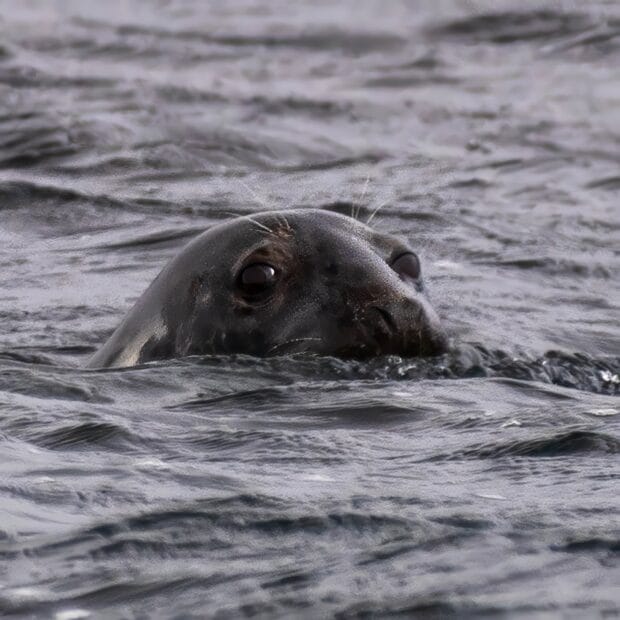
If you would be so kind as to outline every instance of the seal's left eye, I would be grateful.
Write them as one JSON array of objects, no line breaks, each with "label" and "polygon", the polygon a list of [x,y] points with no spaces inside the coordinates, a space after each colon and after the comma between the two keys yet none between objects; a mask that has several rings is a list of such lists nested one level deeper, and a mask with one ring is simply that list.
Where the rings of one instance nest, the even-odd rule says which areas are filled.
[{"label": "seal's left eye", "polygon": [[420,262],[417,256],[414,253],[408,252],[397,257],[391,264],[392,269],[399,275],[402,280],[407,279],[416,280],[420,278],[421,270]]},{"label": "seal's left eye", "polygon": [[264,263],[254,263],[244,268],[241,272],[238,279],[238,283],[243,292],[250,295],[255,295],[264,292],[273,286],[277,278],[277,272],[272,266]]}]

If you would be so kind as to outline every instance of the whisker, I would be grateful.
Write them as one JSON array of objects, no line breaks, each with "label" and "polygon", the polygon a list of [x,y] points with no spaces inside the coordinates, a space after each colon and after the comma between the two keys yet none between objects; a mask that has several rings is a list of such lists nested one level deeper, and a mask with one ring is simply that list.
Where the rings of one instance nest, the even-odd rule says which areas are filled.
[{"label": "whisker", "polygon": [[289,222],[286,217],[283,213],[278,213],[277,216],[278,220],[282,220],[284,224],[284,227],[290,232],[294,231],[293,230]]},{"label": "whisker", "polygon": [[387,204],[388,204],[389,200],[387,200],[382,203],[375,209],[373,211],[370,215],[366,222],[366,225],[369,225],[380,210],[382,208]]},{"label": "whisker", "polygon": [[248,220],[263,230],[264,230],[271,234],[274,234],[274,231],[265,225],[258,221],[254,219],[251,215],[247,214],[242,214],[230,212],[223,212],[224,214],[234,216],[232,217],[246,219]]},{"label": "whisker", "polygon": [[357,209],[356,218],[354,219],[359,219],[359,215],[361,210],[363,201],[365,197],[369,185],[370,179],[370,175],[368,174],[367,173],[365,181],[361,194],[359,198],[359,203]]},{"label": "whisker", "polygon": [[221,211],[225,215],[230,215],[235,218],[239,218],[248,220],[260,228],[267,231],[268,233],[273,234],[273,230],[264,224],[262,224],[254,219],[251,215],[247,214],[239,213],[234,213],[231,211]]},{"label": "whisker", "polygon": [[270,234],[275,234],[274,231],[265,225],[252,218],[250,215],[244,215],[242,217],[248,220],[263,230],[267,231]]},{"label": "whisker", "polygon": [[368,173],[365,180],[365,181],[359,201],[362,202],[366,194],[369,184],[370,179],[370,175]]},{"label": "whisker", "polygon": [[291,339],[281,343],[276,344],[267,351],[267,355],[280,348],[287,345],[305,341],[318,341],[322,342],[323,340],[322,338],[312,337],[306,337],[308,338],[303,338]]},{"label": "whisker", "polygon": [[257,204],[266,210],[271,210],[272,208],[267,202],[264,198],[263,198],[254,190],[246,183],[242,179],[236,178],[237,182],[252,196]]}]

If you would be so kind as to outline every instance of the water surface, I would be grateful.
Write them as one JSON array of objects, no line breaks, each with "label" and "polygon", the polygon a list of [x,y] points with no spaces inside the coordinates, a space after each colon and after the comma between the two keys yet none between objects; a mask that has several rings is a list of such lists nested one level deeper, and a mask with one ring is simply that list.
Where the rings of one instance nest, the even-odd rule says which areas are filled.
[{"label": "water surface", "polygon": [[[517,2],[338,2],[84,2],[0,2],[0,319],[0,613],[34,617],[325,617],[604,617],[618,614],[620,391],[619,269],[620,225],[620,11],[616,2],[560,3]],[[420,254],[433,301],[450,331],[454,350],[435,360],[384,358],[365,363],[315,358],[191,358],[120,370],[90,371],[82,367],[165,263],[196,233],[232,215],[295,206],[330,207],[368,218],[382,231],[406,234]]]}]

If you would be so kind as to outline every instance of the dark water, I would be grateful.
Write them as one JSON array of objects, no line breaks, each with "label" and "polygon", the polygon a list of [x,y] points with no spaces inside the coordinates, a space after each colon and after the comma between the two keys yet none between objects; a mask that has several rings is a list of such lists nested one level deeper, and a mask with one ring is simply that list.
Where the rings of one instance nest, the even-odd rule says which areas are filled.
[{"label": "dark water", "polygon": [[[0,613],[67,620],[90,617],[456,617],[592,618],[620,615],[619,385],[620,359],[620,6],[615,2],[335,2],[87,2],[1,2],[0,17]],[[366,218],[378,207],[377,228],[407,234],[420,251],[434,302],[452,334],[454,350],[437,360],[380,359],[367,363],[307,358],[191,358],[124,370],[85,371],[84,363],[167,260],[196,232],[232,213],[335,203]]]}]

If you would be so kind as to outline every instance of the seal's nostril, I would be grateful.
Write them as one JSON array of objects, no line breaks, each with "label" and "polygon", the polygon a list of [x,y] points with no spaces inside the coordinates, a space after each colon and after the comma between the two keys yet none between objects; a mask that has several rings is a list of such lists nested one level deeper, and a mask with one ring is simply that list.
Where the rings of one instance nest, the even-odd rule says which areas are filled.
[{"label": "seal's nostril", "polygon": [[397,331],[397,327],[395,322],[393,318],[390,313],[386,310],[378,306],[371,306],[370,308],[376,311],[380,316],[387,327],[389,331],[393,332]]}]

